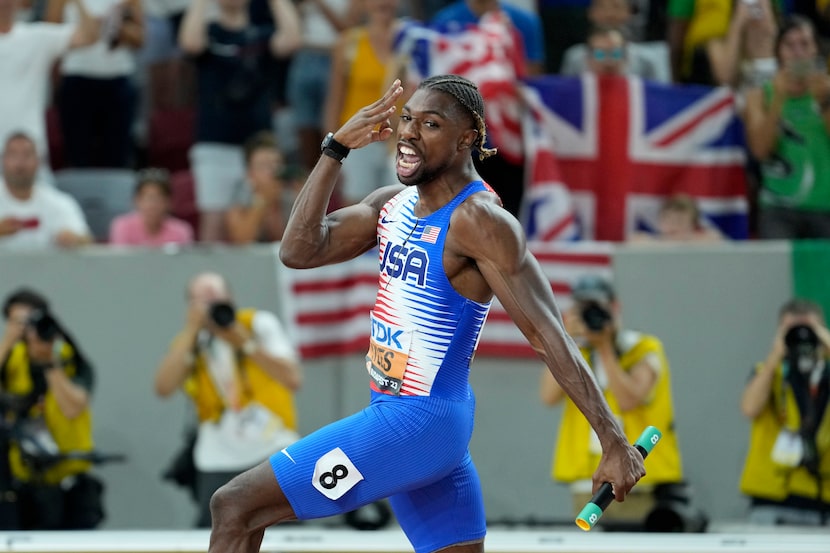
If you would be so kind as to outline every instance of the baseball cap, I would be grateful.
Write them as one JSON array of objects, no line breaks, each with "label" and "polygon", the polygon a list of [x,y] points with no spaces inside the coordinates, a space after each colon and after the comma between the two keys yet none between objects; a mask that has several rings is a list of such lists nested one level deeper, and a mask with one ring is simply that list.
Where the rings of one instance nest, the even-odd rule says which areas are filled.
[{"label": "baseball cap", "polygon": [[604,304],[608,304],[614,301],[616,296],[614,289],[610,282],[603,278],[596,275],[586,275],[579,278],[573,286],[571,290],[572,298],[576,301],[596,301]]}]

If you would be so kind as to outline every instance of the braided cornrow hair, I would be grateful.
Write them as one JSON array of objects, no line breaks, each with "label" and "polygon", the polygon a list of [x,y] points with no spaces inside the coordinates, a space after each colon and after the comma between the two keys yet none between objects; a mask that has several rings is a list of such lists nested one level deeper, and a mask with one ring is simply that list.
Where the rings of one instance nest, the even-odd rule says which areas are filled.
[{"label": "braided cornrow hair", "polygon": [[451,95],[471,114],[475,121],[475,125],[478,135],[473,145],[479,152],[479,159],[483,160],[497,153],[495,148],[485,148],[486,132],[484,117],[484,101],[475,83],[463,77],[456,75],[438,75],[424,79],[419,85],[419,89],[437,90]]}]

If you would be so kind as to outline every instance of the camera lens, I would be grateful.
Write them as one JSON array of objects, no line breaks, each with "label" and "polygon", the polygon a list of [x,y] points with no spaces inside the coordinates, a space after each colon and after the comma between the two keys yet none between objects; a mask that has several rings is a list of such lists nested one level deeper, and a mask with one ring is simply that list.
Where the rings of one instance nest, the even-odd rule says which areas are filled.
[{"label": "camera lens", "polygon": [[814,352],[818,345],[818,337],[811,327],[807,325],[796,325],[789,329],[785,335],[785,344],[789,352],[799,355],[810,355]]},{"label": "camera lens", "polygon": [[212,321],[218,326],[222,328],[227,328],[231,326],[235,320],[235,309],[230,303],[224,302],[218,302],[213,304],[212,304],[209,310],[209,314]]},{"label": "camera lens", "polygon": [[601,331],[611,319],[610,313],[603,307],[597,303],[591,302],[584,307],[581,313],[582,319],[589,330],[596,332]]},{"label": "camera lens", "polygon": [[47,313],[44,311],[38,310],[33,312],[29,319],[29,323],[34,329],[39,339],[43,341],[51,341],[59,334],[59,327],[56,321]]}]

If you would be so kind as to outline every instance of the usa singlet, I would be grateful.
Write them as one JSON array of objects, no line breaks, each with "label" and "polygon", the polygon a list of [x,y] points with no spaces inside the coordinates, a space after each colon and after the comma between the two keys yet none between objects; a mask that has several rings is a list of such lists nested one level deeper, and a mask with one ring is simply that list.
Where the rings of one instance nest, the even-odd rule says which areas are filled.
[{"label": "usa singlet", "polygon": [[443,265],[444,244],[451,215],[457,206],[473,193],[487,189],[481,181],[470,184],[448,204],[428,217],[418,219],[413,213],[418,197],[417,188],[411,187],[395,197],[382,208],[378,226],[380,269],[379,289],[374,309],[371,314],[371,340],[366,362],[373,390],[394,395],[411,395],[463,399],[468,397],[469,366],[491,303],[474,302],[458,294],[446,276]]},{"label": "usa singlet", "polygon": [[318,430],[269,458],[276,478],[299,519],[319,518],[352,511],[363,505],[388,497],[397,519],[417,553],[427,553],[450,545],[483,539],[486,529],[480,482],[467,447],[473,431],[475,400],[468,382],[470,367],[491,302],[476,302],[462,296],[450,284],[443,267],[444,245],[453,211],[473,193],[492,190],[480,180],[468,184],[452,201],[427,217],[417,218],[414,212],[419,197],[417,187],[408,187],[385,204],[378,219],[379,289],[371,317],[371,338],[365,364],[370,376],[371,402],[364,410]]}]

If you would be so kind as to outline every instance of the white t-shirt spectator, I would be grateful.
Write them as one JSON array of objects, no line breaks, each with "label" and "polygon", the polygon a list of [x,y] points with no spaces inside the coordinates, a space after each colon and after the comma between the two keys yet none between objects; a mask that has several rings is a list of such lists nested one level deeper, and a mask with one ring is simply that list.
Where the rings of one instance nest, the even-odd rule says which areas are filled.
[{"label": "white t-shirt spectator", "polygon": [[27,221],[27,226],[13,235],[0,238],[0,250],[33,250],[49,248],[55,246],[55,238],[60,232],[68,230],[80,235],[92,235],[79,204],[73,197],[52,187],[35,185],[30,200],[21,201],[10,194],[5,182],[0,181],[0,219],[12,217]]},{"label": "white t-shirt spectator", "polygon": [[0,145],[13,132],[22,130],[32,138],[41,157],[47,159],[48,148],[45,117],[51,70],[54,62],[68,49],[74,30],[72,25],[45,23],[23,23],[17,22],[8,33],[0,33],[0,127]]},{"label": "white t-shirt spectator", "polygon": [[[73,50],[65,55],[61,63],[61,74],[103,79],[130,76],[136,70],[135,55],[129,48],[122,46],[110,48],[102,36],[97,42],[91,45]],[[111,11],[119,4],[119,0],[85,0],[84,4],[89,13],[94,17],[105,19],[111,15]],[[66,4],[63,20],[75,26],[81,21],[76,4]]]},{"label": "white t-shirt spectator", "polygon": [[[321,49],[328,49],[334,46],[338,38],[338,31],[333,27],[320,8],[313,2],[302,2],[299,6],[301,18],[303,45],[305,47]],[[323,0],[325,4],[342,18],[348,11],[350,0]]]}]

